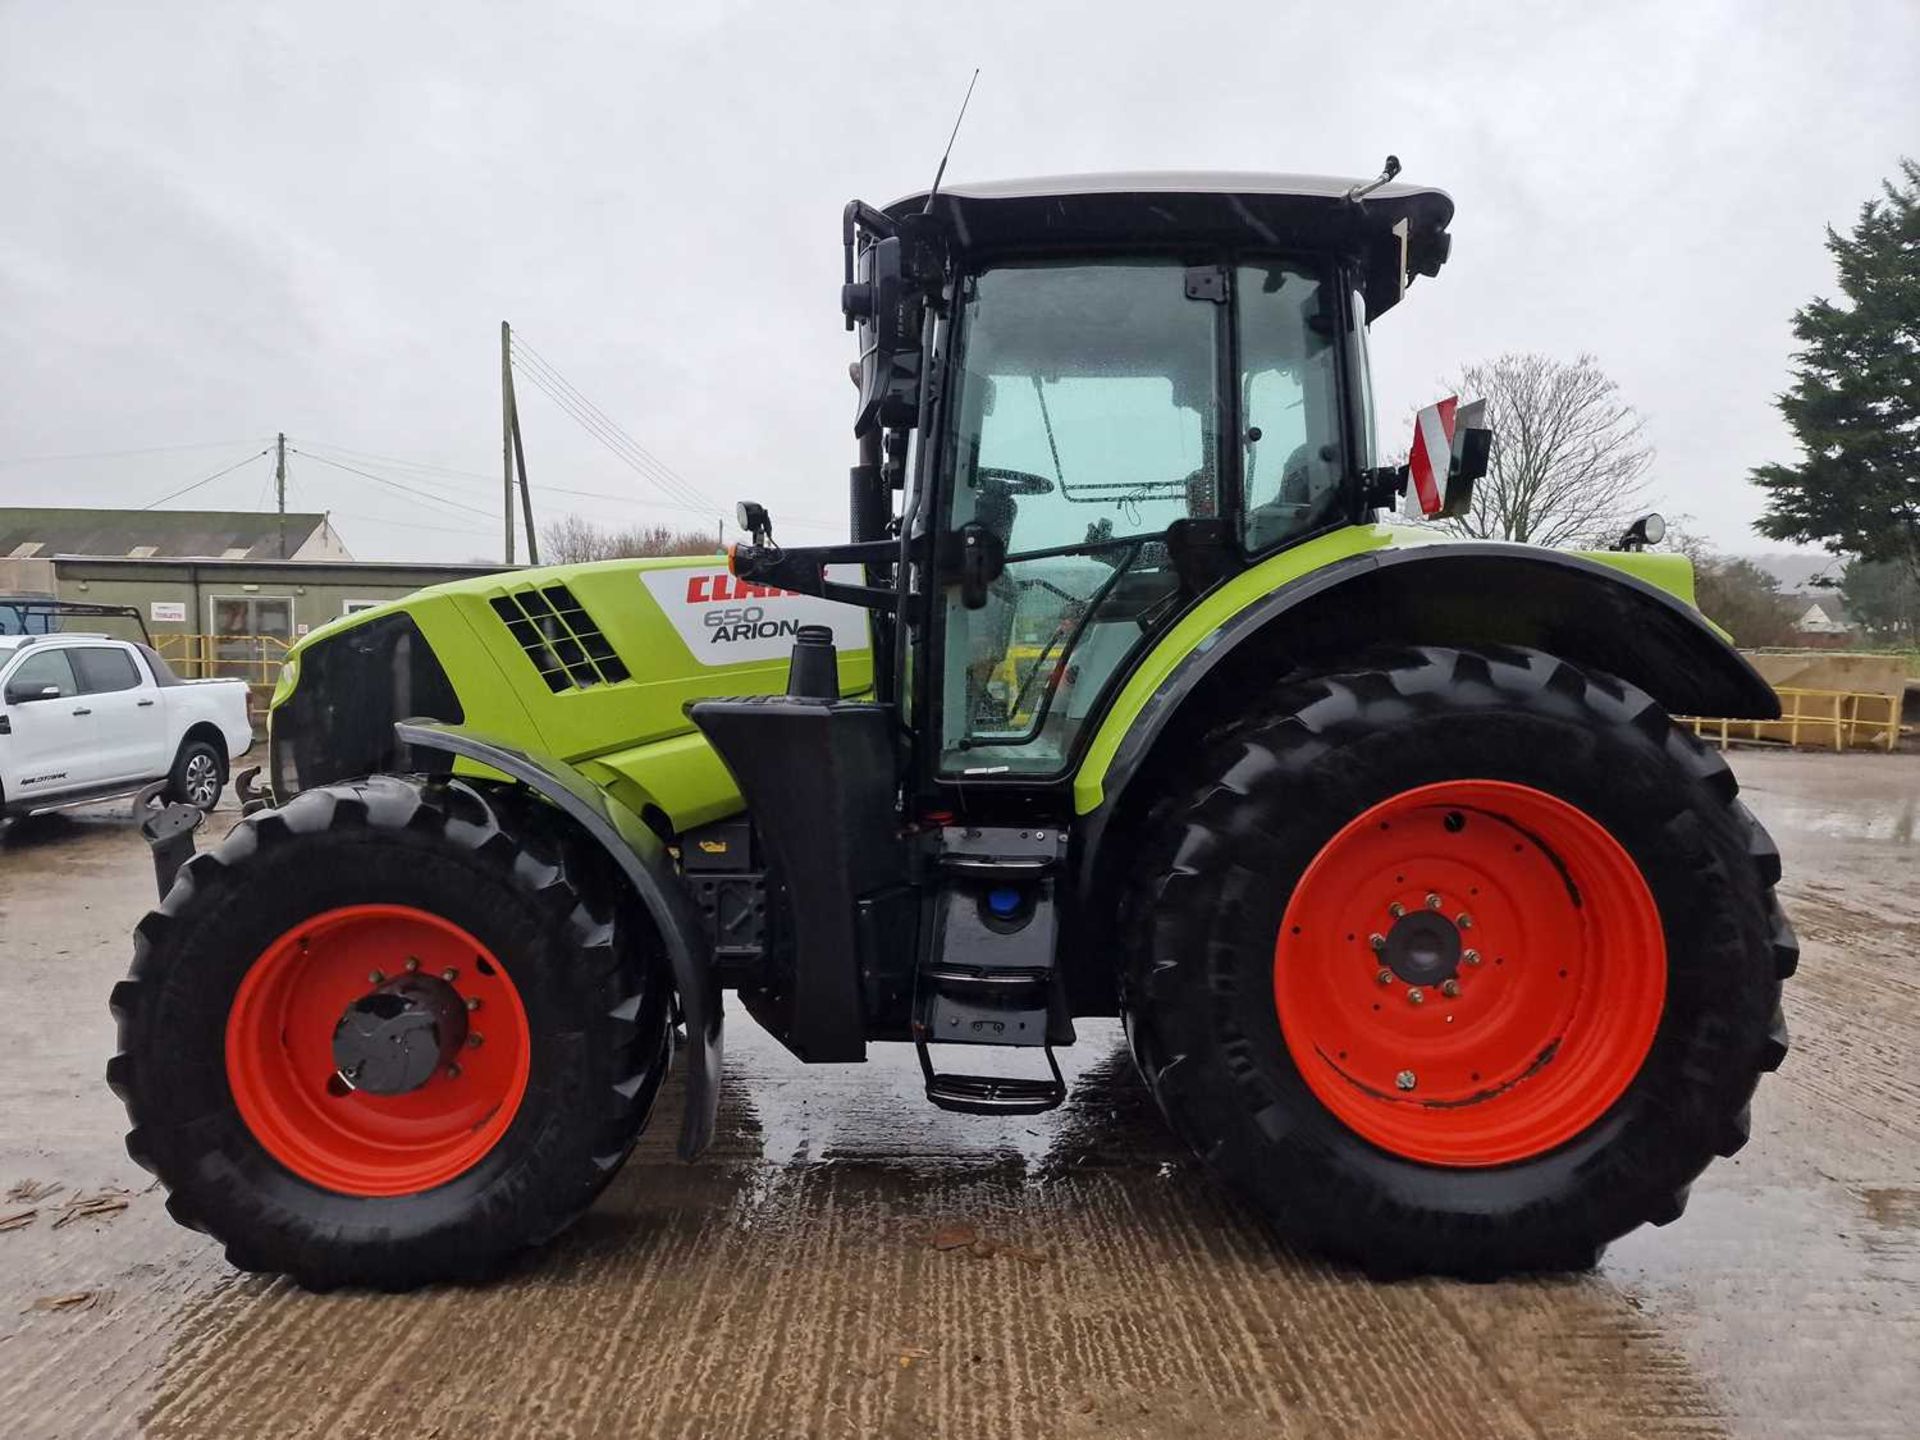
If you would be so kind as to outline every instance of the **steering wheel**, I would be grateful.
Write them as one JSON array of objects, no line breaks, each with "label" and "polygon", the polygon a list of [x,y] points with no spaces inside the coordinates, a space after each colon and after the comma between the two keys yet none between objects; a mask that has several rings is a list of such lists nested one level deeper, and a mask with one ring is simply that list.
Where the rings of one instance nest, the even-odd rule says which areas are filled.
[{"label": "steering wheel", "polygon": [[1053,481],[1034,473],[1004,468],[984,467],[974,471],[974,477],[980,488],[993,490],[1006,495],[1037,495],[1051,493],[1056,488]]}]

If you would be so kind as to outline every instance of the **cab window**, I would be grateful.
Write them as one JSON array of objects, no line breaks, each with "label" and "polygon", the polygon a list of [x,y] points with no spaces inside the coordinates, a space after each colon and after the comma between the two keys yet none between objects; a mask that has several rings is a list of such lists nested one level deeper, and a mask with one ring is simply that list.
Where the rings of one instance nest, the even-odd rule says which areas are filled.
[{"label": "cab window", "polygon": [[1245,546],[1249,552],[1263,552],[1327,526],[1343,516],[1346,463],[1343,451],[1337,355],[1341,334],[1336,292],[1314,272],[1291,262],[1269,261],[1238,267],[1235,287],[1239,337]]},{"label": "cab window", "polygon": [[103,646],[86,646],[70,651],[82,693],[109,693],[137,688],[142,681],[130,654],[125,650]]},{"label": "cab window", "polygon": [[16,666],[6,683],[6,696],[9,703],[22,703],[44,699],[71,697],[78,693],[74,674],[65,651],[51,650],[30,654]]}]

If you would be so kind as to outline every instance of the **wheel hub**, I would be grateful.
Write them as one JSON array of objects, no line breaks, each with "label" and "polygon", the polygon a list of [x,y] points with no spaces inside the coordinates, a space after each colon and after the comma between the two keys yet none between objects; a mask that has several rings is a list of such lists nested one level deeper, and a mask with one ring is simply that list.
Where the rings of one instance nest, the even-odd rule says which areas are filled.
[{"label": "wheel hub", "polygon": [[1401,982],[1418,987],[1434,986],[1456,975],[1464,948],[1460,932],[1454,922],[1430,910],[1405,913],[1389,930],[1381,957],[1384,963]]},{"label": "wheel hub", "polygon": [[452,984],[435,976],[409,974],[384,983],[347,1006],[335,1027],[331,1052],[341,1079],[354,1089],[380,1095],[401,1095],[423,1087],[437,1073],[452,1065],[467,1039],[467,1006]]},{"label": "wheel hub", "polygon": [[1432,1165],[1478,1166],[1510,1163],[1549,1151],[1589,1126],[1631,1083],[1652,1043],[1664,1000],[1666,961],[1660,912],[1633,858],[1596,818],[1547,791],[1504,781],[1458,780],[1429,784],[1389,797],[1356,816],[1329,838],[1296,883],[1275,939],[1275,1002],[1284,1043],[1303,1080],[1336,1119],[1387,1152]]}]

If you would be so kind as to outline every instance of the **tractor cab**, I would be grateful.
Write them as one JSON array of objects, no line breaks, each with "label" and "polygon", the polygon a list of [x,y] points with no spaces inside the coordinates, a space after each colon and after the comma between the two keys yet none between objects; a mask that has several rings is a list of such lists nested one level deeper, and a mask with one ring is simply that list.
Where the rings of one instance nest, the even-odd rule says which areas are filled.
[{"label": "tractor cab", "polygon": [[[749,546],[735,554],[740,574],[868,604],[878,612],[887,657],[875,698],[907,711],[915,779],[933,787],[1027,786],[1065,776],[1113,685],[1199,594],[1271,554],[1331,529],[1365,520],[1406,483],[1404,473],[1377,469],[1366,343],[1368,321],[1398,303],[1412,278],[1436,274],[1448,251],[1452,203],[1441,191],[1391,183],[1393,160],[1374,183],[1288,175],[1141,173],[962,185],[876,209],[857,201],[846,207],[844,312],[859,341],[857,428],[863,463],[852,472],[855,546],[802,552]],[[830,558],[866,561],[870,587],[820,586],[818,568]],[[1455,463],[1453,504],[1472,479]]]},{"label": "tractor cab", "polygon": [[[787,699],[703,700],[689,710],[739,780],[792,924],[793,945],[772,986],[742,994],[760,1020],[806,1058],[858,1058],[873,1036],[1039,1045],[1072,1037],[1056,966],[1073,816],[1071,777],[1118,686],[1204,594],[1289,547],[1370,518],[1406,481],[1375,464],[1366,326],[1446,258],[1452,203],[1440,191],[1391,183],[1393,163],[1372,184],[1296,176],[1165,174],[1077,177],[969,186],[846,211],[844,313],[859,342],[853,544],[796,551],[762,543],[735,549],[733,569],[746,579],[865,605],[875,613],[876,681],[872,697],[848,703],[832,678],[794,683]],[[1045,1108],[1059,1087],[940,1076],[928,1062],[929,1096],[962,1109]],[[864,585],[827,580],[833,562],[863,564]],[[1471,480],[1472,456],[1451,464],[1454,500]],[[742,520],[763,543],[772,522],[753,504]]]}]

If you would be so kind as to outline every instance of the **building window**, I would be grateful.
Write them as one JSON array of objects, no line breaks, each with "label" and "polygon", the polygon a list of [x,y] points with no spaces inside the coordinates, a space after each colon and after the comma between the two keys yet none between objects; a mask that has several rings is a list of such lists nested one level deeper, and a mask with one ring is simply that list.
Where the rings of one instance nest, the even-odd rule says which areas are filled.
[{"label": "building window", "polygon": [[269,668],[283,658],[293,636],[292,598],[283,596],[215,596],[210,598],[213,675],[264,682],[272,677]]},{"label": "building window", "polygon": [[350,615],[377,607],[387,602],[378,600],[356,599],[346,599],[342,601],[341,612],[343,616]]}]

